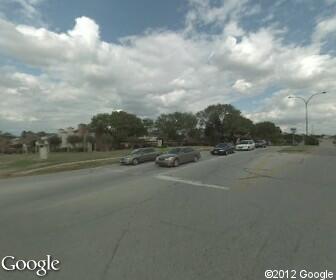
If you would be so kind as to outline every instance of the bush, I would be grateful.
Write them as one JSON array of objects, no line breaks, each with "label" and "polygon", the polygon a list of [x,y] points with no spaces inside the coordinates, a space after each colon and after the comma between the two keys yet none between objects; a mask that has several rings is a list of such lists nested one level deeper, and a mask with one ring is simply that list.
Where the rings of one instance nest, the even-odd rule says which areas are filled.
[{"label": "bush", "polygon": [[308,145],[319,145],[319,141],[316,137],[312,136],[306,136],[305,140],[305,144]]}]

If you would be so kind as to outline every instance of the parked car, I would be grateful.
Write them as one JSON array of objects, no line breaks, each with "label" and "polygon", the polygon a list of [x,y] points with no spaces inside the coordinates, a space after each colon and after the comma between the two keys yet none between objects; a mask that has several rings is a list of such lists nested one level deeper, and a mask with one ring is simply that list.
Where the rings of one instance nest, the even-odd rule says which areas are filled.
[{"label": "parked car", "polygon": [[266,148],[267,146],[267,141],[263,140],[256,140],[255,143],[255,147],[258,148]]},{"label": "parked car", "polygon": [[211,150],[211,154],[216,155],[226,155],[234,153],[235,149],[235,148],[232,144],[228,143],[219,143]]},{"label": "parked car", "polygon": [[136,149],[131,152],[127,155],[125,156],[120,159],[120,163],[126,165],[136,165],[142,162],[150,161],[154,161],[156,158],[160,153],[158,152],[153,148],[139,148],[141,149]]},{"label": "parked car", "polygon": [[192,162],[197,162],[201,157],[201,155],[199,151],[197,151],[190,147],[177,147],[179,148],[174,148],[170,150],[166,153],[161,155],[156,158],[156,164],[160,166],[175,167],[176,167],[183,163]]},{"label": "parked car", "polygon": [[236,145],[236,150],[240,151],[238,150],[247,151],[254,150],[256,146],[255,147],[255,142],[252,140],[243,140],[239,142],[240,143]]}]

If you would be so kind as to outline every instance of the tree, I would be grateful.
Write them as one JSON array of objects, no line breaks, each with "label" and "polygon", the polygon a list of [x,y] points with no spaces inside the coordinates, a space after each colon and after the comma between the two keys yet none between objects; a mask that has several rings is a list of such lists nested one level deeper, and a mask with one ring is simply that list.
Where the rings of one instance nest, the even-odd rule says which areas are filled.
[{"label": "tree", "polygon": [[88,143],[95,144],[96,142],[96,138],[94,136],[90,135],[89,134],[86,138],[86,142]]},{"label": "tree", "polygon": [[285,133],[282,135],[283,141],[284,139],[284,144],[291,145],[293,144],[293,140],[294,140],[294,144],[300,143],[302,142],[304,137],[302,135],[298,134],[294,134],[294,135],[291,133]]},{"label": "tree", "polygon": [[212,145],[220,141],[228,140],[231,141],[237,136],[242,136],[250,134],[253,128],[253,122],[240,114],[242,113],[233,106],[229,104],[219,104],[215,105],[211,105],[202,111],[198,112],[196,115],[198,119],[199,126],[204,130],[204,135]]},{"label": "tree", "polygon": [[55,150],[61,143],[62,142],[61,138],[56,135],[54,135],[50,137],[49,140],[49,144],[51,148],[51,150]]},{"label": "tree", "polygon": [[319,141],[317,137],[312,135],[308,135],[310,136],[306,136],[305,143],[305,145],[319,145]]},{"label": "tree", "polygon": [[99,114],[93,117],[89,126],[91,130],[95,132],[96,138],[96,145],[98,150],[102,150],[103,148],[102,136],[105,134],[109,133],[109,128],[111,124],[110,121],[110,115],[106,113],[102,114]]},{"label": "tree", "polygon": [[103,114],[99,114],[93,117],[89,126],[91,130],[92,130],[97,134],[95,135],[99,137],[99,136],[109,132],[109,127],[111,124],[110,115],[106,113]]},{"label": "tree", "polygon": [[153,133],[156,129],[155,125],[155,121],[151,119],[147,118],[146,118],[142,120],[144,126],[146,130],[146,134],[149,135]]},{"label": "tree", "polygon": [[10,139],[8,140],[13,139],[17,137],[12,134],[7,132],[1,132],[0,130],[0,136],[3,138],[8,139]]},{"label": "tree", "polygon": [[164,114],[160,115],[156,121],[156,125],[159,131],[160,135],[164,138],[168,140],[180,141],[189,137],[193,137],[195,133],[197,125],[197,120],[196,116],[191,113],[186,113],[177,112],[170,114]]},{"label": "tree", "polygon": [[[119,146],[121,141],[127,141],[131,137],[137,137],[142,136],[146,134],[146,130],[142,121],[142,120],[135,115],[122,111],[114,111],[110,114],[99,114],[93,117],[90,126],[93,131],[95,131],[96,135],[97,148],[100,150],[104,148],[108,143],[109,147],[111,141],[114,146]],[[107,137],[111,136],[112,138]],[[105,140],[108,139],[108,141]]]},{"label": "tree", "polygon": [[281,129],[274,124],[273,122],[265,121],[266,122],[262,122],[255,124],[254,130],[253,134],[255,138],[264,139],[269,140],[274,143],[279,143],[277,142],[281,141],[282,135]]},{"label": "tree", "polygon": [[130,137],[138,137],[142,136],[146,134],[146,130],[142,121],[142,120],[135,115],[122,111],[114,111],[111,115],[111,132],[116,142],[119,143],[122,141],[126,141]]},{"label": "tree", "polygon": [[67,141],[74,147],[76,144],[81,143],[83,142],[83,138],[77,135],[70,135],[67,137]]}]

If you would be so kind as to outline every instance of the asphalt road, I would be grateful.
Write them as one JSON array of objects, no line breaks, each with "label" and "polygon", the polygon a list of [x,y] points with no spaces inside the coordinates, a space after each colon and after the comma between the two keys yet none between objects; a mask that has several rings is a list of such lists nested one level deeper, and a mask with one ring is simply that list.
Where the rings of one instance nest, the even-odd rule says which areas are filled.
[{"label": "asphalt road", "polygon": [[[251,152],[241,152],[225,157],[214,157],[204,152],[201,161],[174,168],[160,168],[151,163],[134,166],[111,166],[92,169],[0,181],[0,258],[13,255],[18,259],[42,259],[48,254],[61,261],[61,271],[49,273],[47,279],[93,280],[97,279],[168,280],[265,279],[264,274],[265,269],[305,269],[311,271],[336,270],[336,148],[330,142],[325,142],[311,154],[292,154],[278,153],[276,148],[259,149]],[[39,279],[31,272],[5,272],[0,266],[0,279]]]}]

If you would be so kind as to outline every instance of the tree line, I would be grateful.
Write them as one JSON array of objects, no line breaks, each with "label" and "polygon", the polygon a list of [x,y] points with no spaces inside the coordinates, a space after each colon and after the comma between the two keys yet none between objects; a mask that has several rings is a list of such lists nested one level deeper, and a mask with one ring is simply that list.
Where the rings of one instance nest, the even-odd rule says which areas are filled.
[{"label": "tree line", "polygon": [[135,115],[124,111],[114,111],[110,114],[98,114],[93,117],[89,126],[96,136],[96,144],[97,148],[108,145],[115,148],[119,147],[122,142],[137,142],[139,137],[146,135],[151,136],[155,136],[163,139],[164,143],[189,144],[199,144],[212,145],[222,141],[232,142],[236,142],[238,138],[244,138],[265,139],[274,143],[278,143],[283,141],[282,133],[281,129],[272,122],[262,122],[256,123],[242,115],[241,111],[229,104],[217,104],[209,106],[203,110],[196,113],[184,112],[177,112],[166,114],[162,114],[155,119],[146,118],[142,119]]},{"label": "tree line", "polygon": [[[67,140],[75,150],[76,148],[84,150],[87,143],[94,144],[97,150],[108,150],[121,147],[126,143],[132,146],[140,144],[144,136],[152,137],[155,139],[162,139],[164,145],[212,145],[222,142],[229,142],[236,143],[238,139],[264,139],[276,144],[286,144],[299,143],[303,141],[303,136],[298,134],[294,135],[286,133],[282,133],[281,129],[272,122],[268,121],[255,123],[248,118],[242,115],[241,111],[229,104],[218,104],[211,105],[196,113],[186,112],[175,112],[166,114],[162,114],[155,119],[145,118],[141,118],[133,114],[123,111],[114,111],[109,114],[105,113],[93,116],[89,124],[85,125],[86,133],[80,135],[74,134],[68,136]],[[11,144],[11,140],[17,137],[14,135],[0,131],[0,152],[4,152],[9,146],[14,149],[20,148],[23,142],[34,151],[34,143],[43,136],[48,136],[50,148],[53,152],[60,150],[61,139],[57,134],[42,132],[35,133],[30,131],[23,131],[20,138],[21,142],[15,145]],[[311,139],[311,143],[315,144],[316,139]]]}]

